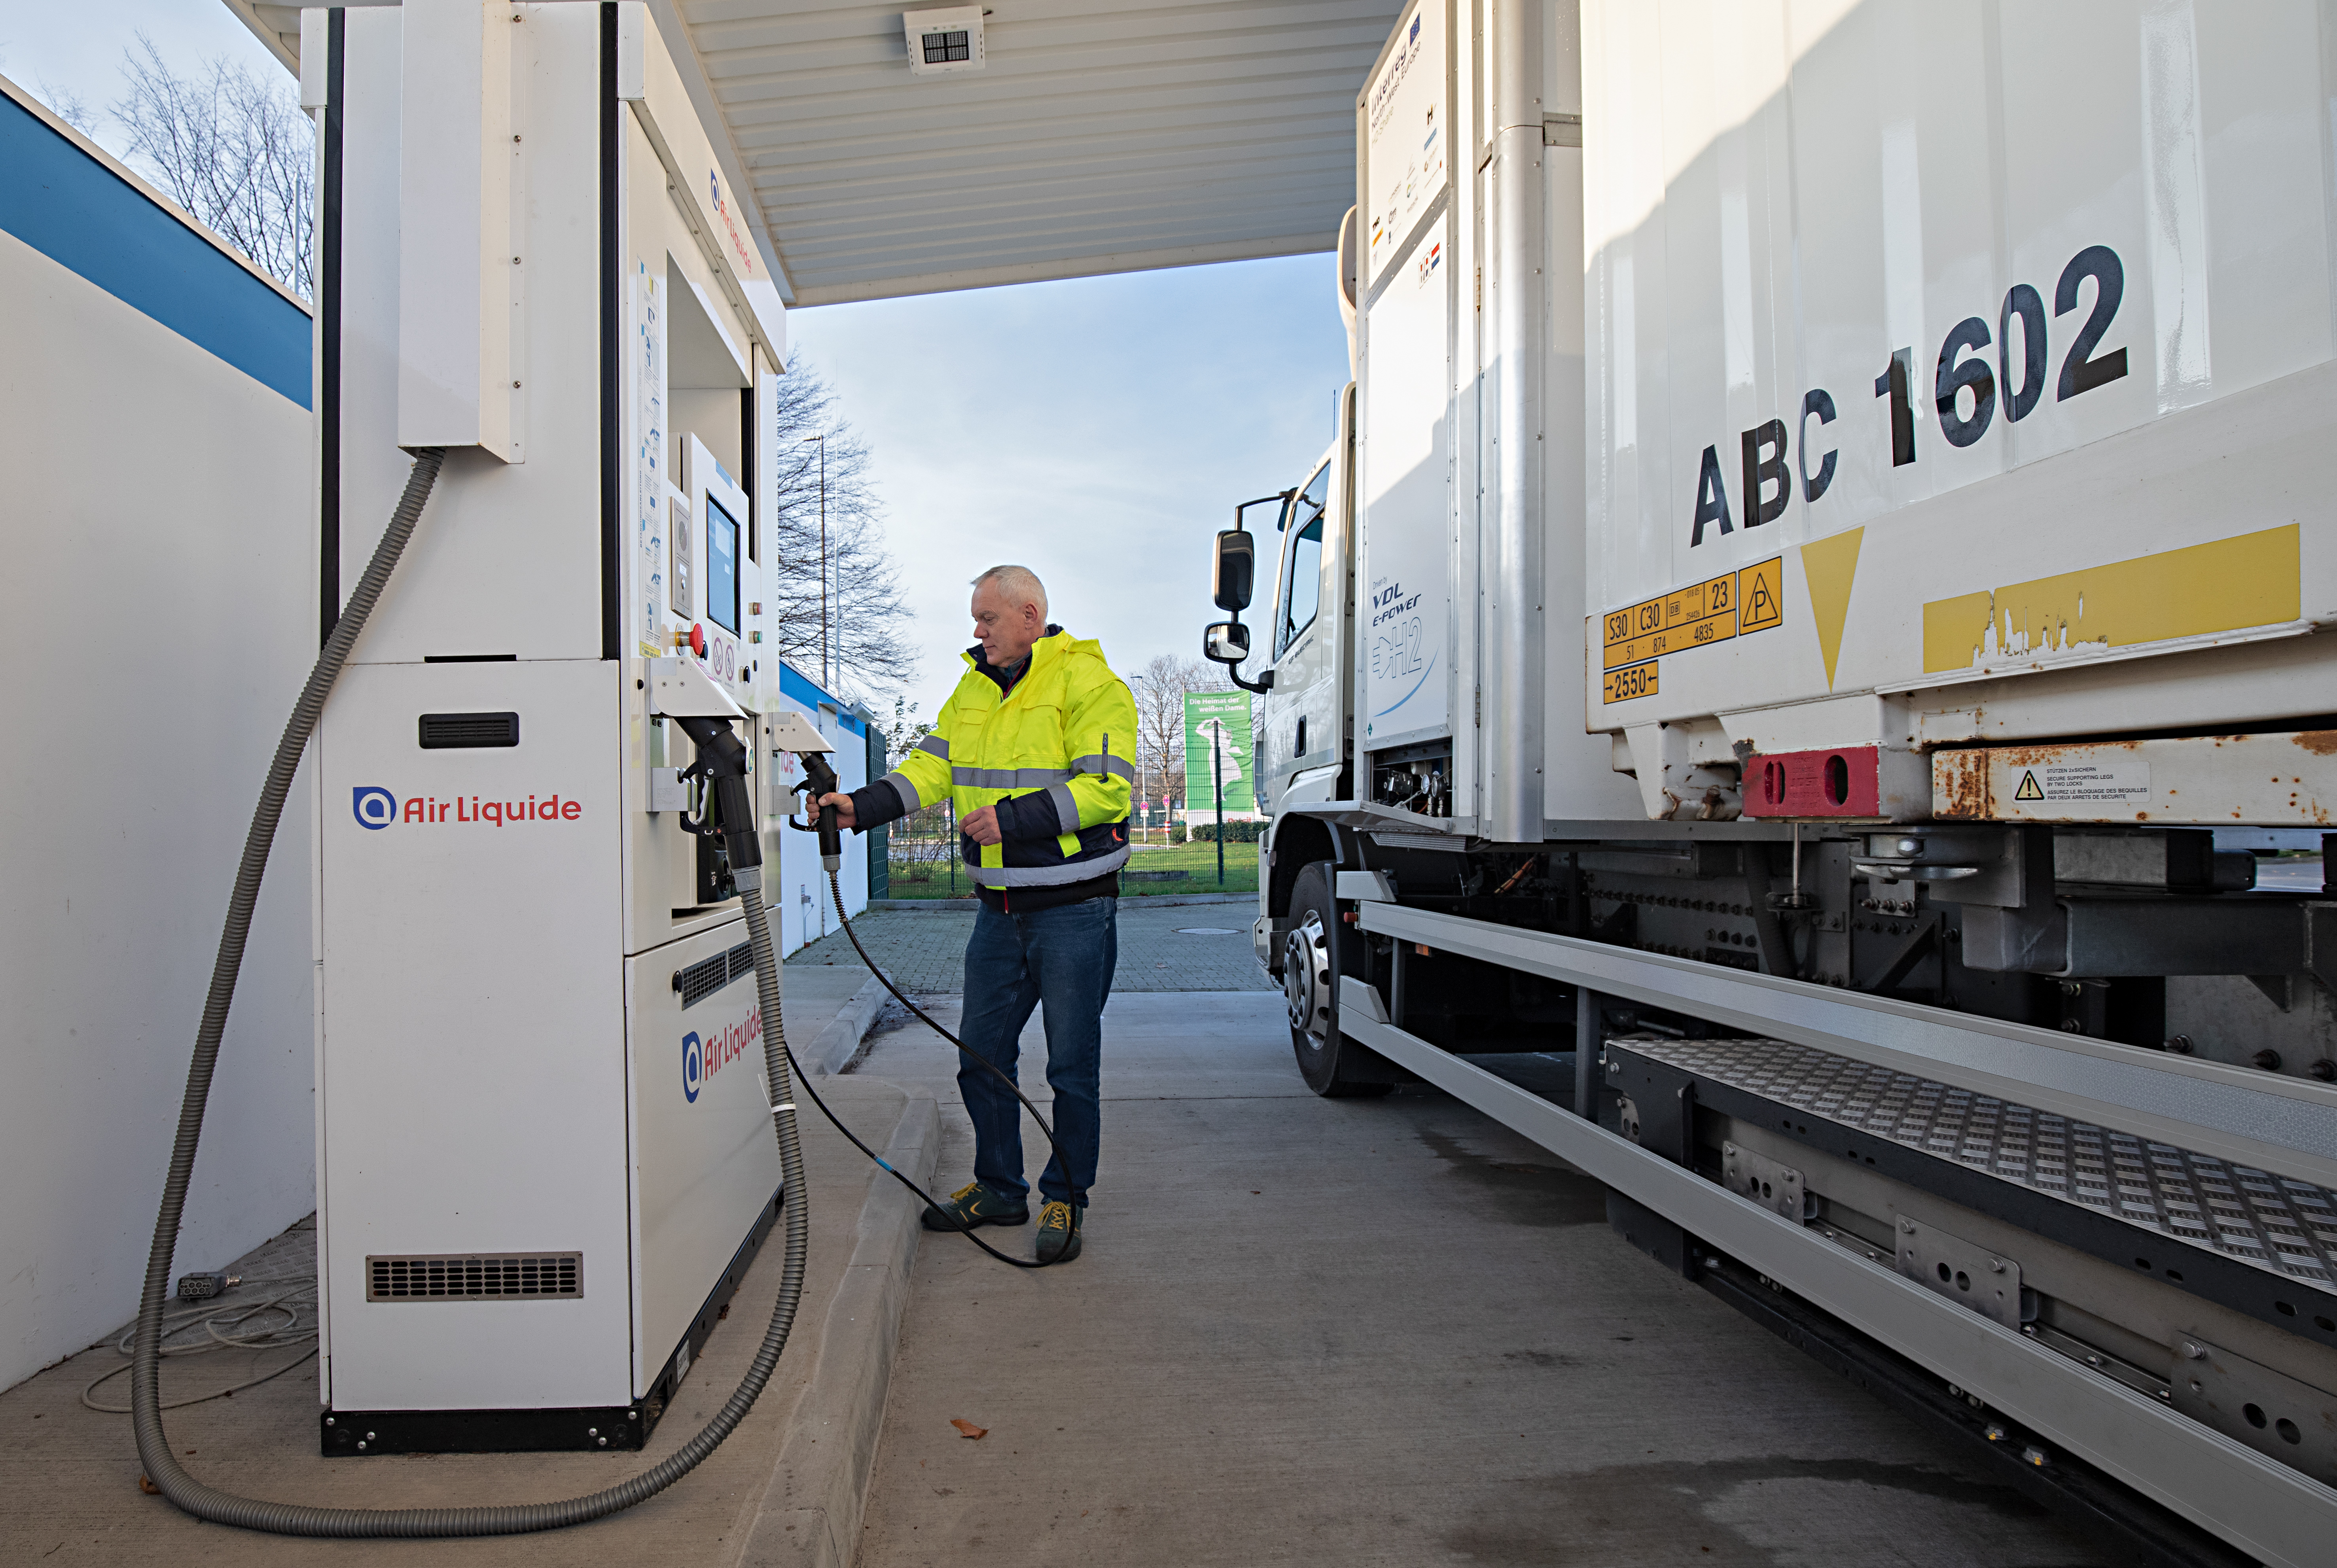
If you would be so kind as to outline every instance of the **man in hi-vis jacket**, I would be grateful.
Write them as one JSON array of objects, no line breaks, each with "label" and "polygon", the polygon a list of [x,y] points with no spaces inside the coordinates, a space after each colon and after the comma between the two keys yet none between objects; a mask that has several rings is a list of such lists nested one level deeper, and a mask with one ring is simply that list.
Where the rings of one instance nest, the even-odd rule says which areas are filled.
[{"label": "man in hi-vis jacket", "polygon": [[[1048,620],[1044,586],[1027,568],[1002,564],[974,579],[972,611],[978,645],[964,655],[969,667],[925,738],[885,777],[848,795],[830,794],[844,824],[862,831],[953,797],[965,859],[981,902],[966,954],[961,1035],[969,1048],[1013,1075],[1020,1035],[1034,1007],[1042,1005],[1056,1138],[1071,1168],[1051,1157],[1039,1182],[1043,1203],[1035,1248],[1040,1262],[1069,1261],[1081,1250],[1081,1217],[1096,1172],[1100,1144],[1100,1017],[1115,968],[1118,875],[1129,858],[1127,828],[1138,721],[1133,697],[1094,641],[1078,640]],[[1018,1103],[1003,1085],[972,1063],[962,1063],[957,1080],[975,1133],[974,1178],[944,1205],[966,1225],[1022,1225],[1030,1220]],[[928,1210],[926,1229],[955,1229],[952,1219]]]}]

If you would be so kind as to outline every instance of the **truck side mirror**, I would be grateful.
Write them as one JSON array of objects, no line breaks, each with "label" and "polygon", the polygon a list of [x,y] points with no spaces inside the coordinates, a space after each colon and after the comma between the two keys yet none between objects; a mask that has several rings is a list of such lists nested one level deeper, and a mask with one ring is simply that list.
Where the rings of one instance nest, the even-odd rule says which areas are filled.
[{"label": "truck side mirror", "polygon": [[1253,591],[1255,550],[1253,535],[1245,531],[1222,531],[1217,534],[1212,575],[1212,601],[1222,609],[1237,614],[1250,605]]},{"label": "truck side mirror", "polygon": [[1263,673],[1257,681],[1244,679],[1237,667],[1248,656],[1251,648],[1249,628],[1236,620],[1213,624],[1205,628],[1204,655],[1208,659],[1228,667],[1228,675],[1237,687],[1257,693],[1265,693],[1272,688],[1275,675],[1270,670]]}]

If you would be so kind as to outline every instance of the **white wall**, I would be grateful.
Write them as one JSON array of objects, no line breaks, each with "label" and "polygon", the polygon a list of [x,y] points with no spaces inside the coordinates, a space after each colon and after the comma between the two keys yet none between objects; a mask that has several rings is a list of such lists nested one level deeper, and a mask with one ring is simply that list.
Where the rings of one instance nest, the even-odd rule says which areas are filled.
[{"label": "white wall", "polygon": [[[0,391],[0,462],[10,492],[0,514],[15,633],[10,678],[0,686],[0,814],[7,896],[0,905],[0,1368],[1,1387],[83,1348],[133,1316],[196,1026],[236,861],[271,750],[317,648],[309,413],[10,235],[0,232],[0,351],[11,371]],[[308,789],[293,788],[245,961],[177,1253],[179,1271],[222,1264],[314,1207]]]}]

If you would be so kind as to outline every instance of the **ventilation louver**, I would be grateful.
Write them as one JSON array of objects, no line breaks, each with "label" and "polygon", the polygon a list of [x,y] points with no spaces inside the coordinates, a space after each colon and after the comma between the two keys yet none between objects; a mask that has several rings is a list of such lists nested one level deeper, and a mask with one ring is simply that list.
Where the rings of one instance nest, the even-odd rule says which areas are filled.
[{"label": "ventilation louver", "polygon": [[519,716],[514,712],[429,713],[419,716],[419,745],[422,749],[455,749],[515,746],[519,744]]},{"label": "ventilation louver", "polygon": [[724,988],[731,980],[753,971],[751,945],[740,944],[726,951],[673,972],[672,988],[681,998],[680,1006],[685,1009]]},{"label": "ventilation louver", "polygon": [[367,1301],[474,1300],[513,1300],[582,1298],[582,1252],[504,1255],[367,1256]]}]

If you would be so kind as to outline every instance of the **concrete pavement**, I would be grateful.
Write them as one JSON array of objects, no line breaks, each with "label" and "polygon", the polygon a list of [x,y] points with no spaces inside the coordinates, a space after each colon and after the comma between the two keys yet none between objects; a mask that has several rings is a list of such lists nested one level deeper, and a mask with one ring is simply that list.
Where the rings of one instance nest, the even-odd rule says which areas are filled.
[{"label": "concrete pavement", "polygon": [[[1548,1154],[1439,1093],[1415,1088],[1376,1102],[1316,1099],[1297,1080],[1276,996],[1141,994],[1123,986],[1106,1013],[1104,1158],[1080,1261],[1037,1273],[1005,1269],[952,1238],[931,1237],[918,1258],[858,1559],[864,1568],[1228,1564],[1902,1564],[2043,1568],[2105,1562],[2049,1516],[1966,1466],[1956,1453],[1623,1243],[1606,1225],[1601,1189]],[[962,1184],[972,1156],[947,1047],[920,1026],[879,1037],[859,1069],[942,1097],[941,1186]],[[1024,1050],[1043,1107],[1042,1045],[1035,1020]],[[1028,1249],[1031,1232],[992,1230],[1002,1248]],[[958,1417],[987,1429],[971,1441],[950,1425]],[[1033,1176],[1045,1144],[1025,1131]]]},{"label": "concrete pavement", "polygon": [[[127,1420],[81,1409],[75,1392],[112,1353],[80,1357],[0,1397],[0,1561],[115,1563],[230,1551],[240,1562],[567,1563],[611,1557],[650,1563],[981,1568],[981,1564],[1896,1563],[2047,1568],[2107,1561],[1934,1440],[1625,1245],[1605,1225],[1601,1190],[1553,1157],[1433,1090],[1366,1102],[1318,1100],[1297,1081],[1280,1008],[1236,930],[1207,930],[1206,910],[1123,914],[1121,973],[1106,1019],[1104,1159],[1082,1259],[1040,1273],[1004,1268],[949,1236],[915,1237],[909,1201],[814,1116],[803,1119],[815,1221],[804,1310],[778,1375],[742,1429],[698,1472],[640,1509],[573,1533],[491,1541],[313,1544],[213,1530],[138,1492]],[[686,1439],[737,1380],[769,1313],[779,1249],[768,1245],[646,1456],[485,1456],[326,1461],[315,1456],[315,1368],[171,1416],[171,1436],[204,1479],[257,1495],[376,1506],[564,1496],[638,1471]],[[923,1027],[883,1027],[847,1076],[816,1084],[856,1131],[939,1192],[962,1183],[972,1157],[948,1047]],[[799,1043],[866,990],[865,970],[808,950],[788,963],[788,1033]],[[914,913],[885,935],[913,979],[953,977],[963,918]],[[249,1375],[238,1355],[167,1368],[165,1391]],[[1024,1075],[1044,1108],[1042,1022],[1032,1020]],[[1229,971],[1254,989],[1168,991]],[[1028,1249],[1029,1230],[984,1232],[1006,1249]],[[1025,1133],[1034,1174],[1045,1144]]]},{"label": "concrete pavement", "polygon": [[[91,1378],[128,1363],[107,1341],[0,1394],[0,1563],[113,1565],[226,1556],[237,1563],[564,1564],[603,1560],[693,1568],[752,1563],[762,1568],[839,1568],[851,1559],[915,1235],[914,1203],[806,1105],[800,1122],[810,1199],[811,1231],[805,1290],[788,1347],[762,1398],[731,1437],[689,1476],[638,1508],[590,1525],[548,1534],[460,1541],[315,1542],[230,1531],[196,1522],[138,1488],[140,1468],[128,1417],[85,1409],[78,1396]],[[577,1495],[644,1471],[687,1442],[730,1394],[760,1344],[777,1292],[783,1247],[773,1232],[643,1453],[429,1456],[327,1460],[317,1454],[318,1368],[300,1349],[224,1352],[163,1363],[164,1400],[212,1393],[282,1367],[276,1379],[166,1414],[166,1428],[196,1477],[234,1493],[299,1502],[370,1507],[491,1504]],[[922,1177],[934,1158],[934,1105],[929,1096],[855,1075],[814,1086],[895,1167]],[[787,1030],[800,1057],[868,980],[865,969],[807,969],[791,960],[786,973]],[[253,1278],[314,1271],[314,1228],[306,1221],[235,1267]],[[126,1374],[99,1389],[101,1402],[127,1404]],[[146,1220],[126,1215],[124,1228],[142,1249]],[[182,1269],[218,1261],[181,1259]]]}]

